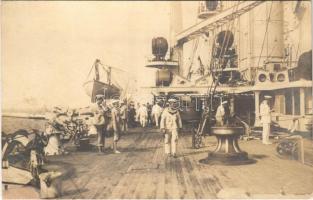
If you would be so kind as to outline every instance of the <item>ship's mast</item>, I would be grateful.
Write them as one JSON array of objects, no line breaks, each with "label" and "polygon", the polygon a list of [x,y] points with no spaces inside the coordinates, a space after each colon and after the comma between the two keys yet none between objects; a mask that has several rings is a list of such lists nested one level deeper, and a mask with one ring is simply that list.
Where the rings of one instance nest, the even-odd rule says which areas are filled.
[{"label": "ship's mast", "polygon": [[99,68],[100,60],[98,59],[97,58],[94,65],[95,71],[95,80],[98,81],[100,80]]},{"label": "ship's mast", "polygon": [[107,77],[107,84],[110,85],[111,85],[111,75],[112,67],[108,66],[107,68],[103,65],[99,59],[96,59],[94,66],[95,70],[95,79],[96,81],[100,81],[100,77],[99,66],[101,65],[103,69],[106,73]]}]

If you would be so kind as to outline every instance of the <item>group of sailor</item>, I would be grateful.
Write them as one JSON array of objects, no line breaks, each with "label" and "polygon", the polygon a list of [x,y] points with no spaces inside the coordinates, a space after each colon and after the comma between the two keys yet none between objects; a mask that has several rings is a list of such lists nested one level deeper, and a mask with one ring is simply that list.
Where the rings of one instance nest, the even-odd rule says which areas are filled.
[{"label": "group of sailor", "polygon": [[[149,122],[148,117],[152,118],[155,123],[156,127],[159,127],[161,131],[164,135],[165,145],[165,152],[167,156],[171,156],[176,157],[176,153],[178,138],[179,131],[182,127],[182,121],[178,110],[176,105],[177,101],[176,99],[169,99],[168,103],[168,107],[163,109],[158,103],[152,106],[150,114],[148,111],[147,105],[143,104],[137,108],[136,117],[140,123],[142,127],[146,127],[147,123]],[[105,135],[111,125],[114,133],[113,136],[113,153],[120,153],[117,149],[117,144],[121,131],[127,131],[127,120],[128,116],[127,111],[127,105],[122,102],[120,106],[120,100],[112,100],[112,104],[111,109],[107,104],[105,99],[103,95],[96,95],[96,103],[92,111],[94,114],[93,120],[93,124],[97,131],[97,138],[98,136],[97,144],[99,152],[104,152],[105,140]]]},{"label": "group of sailor", "polygon": [[140,124],[141,127],[146,127],[154,122],[155,127],[159,127],[160,120],[161,114],[163,111],[163,107],[160,106],[158,102],[152,106],[148,103],[147,104],[143,103],[143,104],[137,106],[136,115],[136,119]]},{"label": "group of sailor", "polygon": [[159,119],[156,120],[156,117],[159,116],[162,111],[162,107],[160,107],[156,102],[156,104],[152,106],[151,104],[147,103],[141,103],[143,104],[138,103],[137,106],[135,113],[136,116],[135,117],[136,121],[139,122],[140,126],[143,127],[151,126],[153,122],[154,122],[157,127],[159,123]]},{"label": "group of sailor", "polygon": [[[129,125],[133,127],[136,126],[136,121],[138,121],[142,127],[146,127],[148,123],[154,122],[154,125],[159,128],[161,133],[164,134],[164,147],[166,155],[176,157],[177,147],[179,132],[182,127],[182,121],[177,104],[178,100],[170,97],[164,109],[158,101],[154,105],[144,104],[138,105],[136,110],[134,103],[127,105],[126,103],[119,100],[110,100],[110,105],[103,95],[96,95],[96,102],[92,108],[92,112],[94,116],[92,119],[92,124],[96,130],[97,138],[97,146],[99,152],[104,152],[105,142],[105,136],[110,129],[113,133],[113,153],[119,153],[117,146],[121,133],[126,133]],[[271,119],[271,114],[272,110],[270,108],[269,101],[272,96],[264,96],[264,99],[260,105],[260,119],[263,125],[262,142],[264,144],[271,144],[269,140]],[[215,115],[216,122],[215,126],[223,126],[228,124],[228,120],[231,115],[227,101],[221,101],[220,105],[217,107]],[[50,120],[57,122],[60,117]]]},{"label": "group of sailor", "polygon": [[[135,119],[140,122],[141,127],[146,127],[148,122],[153,120],[156,127],[159,127],[164,136],[164,146],[166,155],[176,157],[178,137],[180,129],[182,128],[182,121],[177,104],[177,99],[173,98],[170,98],[166,107],[164,108],[157,103],[151,107],[151,111],[149,113],[149,104],[138,105],[136,112]],[[111,108],[107,106],[106,101],[103,95],[96,95],[96,104],[93,111],[94,113],[94,120],[93,124],[96,128],[98,137],[98,146],[99,152],[103,152],[105,143],[105,135],[110,125],[113,130],[113,153],[120,153],[117,149],[117,143],[119,139],[121,131],[126,133],[127,129],[127,122],[129,117],[127,104],[118,100],[113,100]],[[268,100],[272,97],[266,96],[260,106],[260,116],[263,127],[262,139],[263,144],[270,144],[269,139],[271,119],[271,111]],[[221,102],[216,111],[215,117],[217,126],[222,126],[228,123],[227,120],[230,113],[227,101],[221,101]]]},{"label": "group of sailor", "polygon": [[111,108],[107,105],[106,101],[103,95],[97,95],[96,98],[96,104],[93,108],[94,117],[93,118],[93,124],[97,130],[97,134],[98,140],[97,144],[99,152],[104,152],[105,140],[105,135],[110,125],[113,130],[113,152],[116,153],[120,153],[117,149],[117,143],[119,139],[121,130],[122,131],[126,131],[127,128],[126,123],[126,111],[127,109],[125,103],[122,102],[120,107],[120,103],[119,100],[112,100],[112,104]]},{"label": "group of sailor", "polygon": [[[261,103],[259,108],[260,112],[260,116],[259,117],[261,121],[263,130],[262,133],[262,143],[266,145],[271,144],[272,144],[269,140],[270,133],[271,131],[270,127],[272,119],[271,118],[271,113],[274,111],[270,109],[270,104],[269,102],[272,97],[268,95],[264,95],[264,99]],[[226,101],[221,101],[221,103],[218,107],[216,111],[215,117],[217,126],[223,126],[227,124],[231,114],[228,106],[228,102]]]}]

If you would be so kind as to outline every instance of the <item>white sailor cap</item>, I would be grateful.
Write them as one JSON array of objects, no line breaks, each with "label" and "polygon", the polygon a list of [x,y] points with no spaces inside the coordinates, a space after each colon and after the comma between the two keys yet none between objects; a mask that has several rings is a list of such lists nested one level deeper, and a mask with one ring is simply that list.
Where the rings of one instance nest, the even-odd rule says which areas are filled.
[{"label": "white sailor cap", "polygon": [[120,102],[118,99],[113,99],[112,102],[112,104],[116,104]]},{"label": "white sailor cap", "polygon": [[174,103],[178,101],[174,98],[171,98],[167,101],[170,103]]},{"label": "white sailor cap", "polygon": [[223,101],[221,104],[223,105],[228,103],[228,101]]},{"label": "white sailor cap", "polygon": [[104,99],[104,95],[100,94],[96,95],[96,99],[95,97],[96,101],[98,99]]},{"label": "white sailor cap", "polygon": [[268,95],[265,95],[264,98],[267,99],[271,99],[272,97]]}]

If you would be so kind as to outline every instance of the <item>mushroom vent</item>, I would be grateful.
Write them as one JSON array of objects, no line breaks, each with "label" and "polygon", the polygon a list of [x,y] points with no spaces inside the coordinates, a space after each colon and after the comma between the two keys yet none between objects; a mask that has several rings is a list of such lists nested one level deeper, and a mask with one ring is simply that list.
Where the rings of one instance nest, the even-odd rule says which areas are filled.
[{"label": "mushroom vent", "polygon": [[164,60],[166,54],[168,50],[168,43],[166,39],[162,37],[156,37],[158,38],[153,38],[152,41],[152,53],[155,57],[155,60]]}]

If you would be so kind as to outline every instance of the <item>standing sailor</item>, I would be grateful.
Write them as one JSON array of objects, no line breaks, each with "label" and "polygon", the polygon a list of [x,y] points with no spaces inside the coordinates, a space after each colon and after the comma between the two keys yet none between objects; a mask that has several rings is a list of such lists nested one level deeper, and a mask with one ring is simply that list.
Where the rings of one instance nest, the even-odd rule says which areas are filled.
[{"label": "standing sailor", "polygon": [[66,130],[66,126],[67,116],[66,114],[67,110],[62,109],[58,107],[54,107],[53,112],[49,113],[47,113],[45,117],[49,120],[48,121],[47,125],[45,132],[49,137],[48,144],[44,149],[46,155],[58,155],[62,153],[65,153],[63,143],[60,137]]},{"label": "standing sailor", "polygon": [[180,115],[178,109],[176,105],[177,102],[176,99],[171,98],[173,99],[169,99],[169,107],[165,109],[164,110],[161,117],[160,128],[161,128],[161,132],[165,134],[165,154],[168,156],[172,156],[176,159],[176,152],[178,139],[178,135],[179,129],[183,128],[182,127],[182,123]]},{"label": "standing sailor", "polygon": [[113,141],[113,152],[116,153],[120,153],[117,149],[117,143],[119,139],[120,127],[121,120],[120,116],[119,101],[120,100],[113,100],[112,103],[113,107],[111,111],[111,116],[112,124],[114,132]]},{"label": "standing sailor", "polygon": [[148,102],[146,105],[147,111],[147,124],[149,127],[152,123],[152,113],[151,115],[152,111],[152,104],[151,106]]},{"label": "standing sailor", "polygon": [[94,108],[93,106],[93,111],[94,115],[93,124],[95,127],[97,131],[97,144],[99,152],[104,152],[105,139],[105,135],[107,127],[108,121],[107,113],[109,112],[109,108],[106,106],[105,102],[104,95],[96,95],[96,104]]},{"label": "standing sailor", "polygon": [[126,104],[127,103],[121,102],[120,112],[121,116],[120,114],[121,118],[121,130],[124,134],[127,130],[127,124],[128,110]]},{"label": "standing sailor", "polygon": [[147,123],[148,113],[147,106],[146,108],[145,104],[142,104],[138,110],[138,113],[137,113],[140,123],[142,127],[146,127]]},{"label": "standing sailor", "polygon": [[223,126],[225,122],[225,115],[226,113],[224,105],[225,107],[227,103],[227,101],[223,101],[217,109],[215,117],[216,119],[216,125],[221,126]]},{"label": "standing sailor", "polygon": [[135,105],[132,103],[130,103],[128,111],[128,126],[132,127],[132,128],[136,127],[136,114]]},{"label": "standing sailor", "polygon": [[137,102],[136,106],[135,107],[136,113],[136,117],[135,118],[137,122],[140,122],[139,117],[139,109],[141,108],[140,103]]},{"label": "standing sailor", "polygon": [[156,127],[159,127],[159,122],[162,111],[162,109],[160,105],[159,106],[158,102],[154,105],[153,105],[152,109],[152,113],[151,113],[155,122]]},{"label": "standing sailor", "polygon": [[271,117],[271,112],[272,112],[270,108],[268,100],[271,99],[271,96],[264,96],[265,99],[264,99],[260,105],[260,112],[261,122],[263,126],[262,139],[262,143],[265,144],[272,144],[269,140],[270,131]]}]

